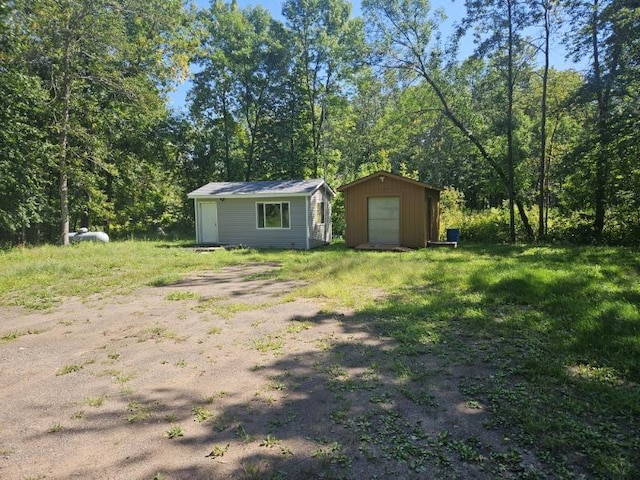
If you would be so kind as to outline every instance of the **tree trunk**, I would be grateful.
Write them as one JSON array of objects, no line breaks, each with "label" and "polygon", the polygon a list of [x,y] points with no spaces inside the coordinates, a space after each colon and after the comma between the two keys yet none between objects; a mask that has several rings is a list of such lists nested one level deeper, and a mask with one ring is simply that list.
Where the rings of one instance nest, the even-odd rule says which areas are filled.
[{"label": "tree trunk", "polygon": [[550,41],[550,22],[551,6],[549,0],[543,0],[542,4],[544,11],[544,29],[545,33],[544,42],[544,67],[542,81],[541,116],[540,139],[539,178],[539,189],[538,210],[539,214],[538,231],[538,238],[541,239],[546,235],[546,213],[545,208],[546,200],[546,176],[547,154],[547,134],[546,130],[547,110],[547,96],[550,59],[549,55]]},{"label": "tree trunk", "polygon": [[59,145],[60,149],[59,156],[59,190],[61,213],[61,241],[63,245],[69,245],[69,210],[68,187],[68,145],[71,93],[70,51],[70,41],[67,25],[67,37],[65,41],[63,55],[63,69],[62,98],[61,119]]},{"label": "tree trunk", "polygon": [[598,26],[601,13],[599,7],[600,0],[593,0],[592,34],[593,62],[593,73],[596,86],[598,113],[597,127],[600,146],[596,155],[596,161],[594,195],[595,212],[594,225],[594,237],[597,242],[602,242],[606,211],[606,194],[609,174],[610,162],[608,151],[608,94],[602,76],[602,71],[600,63],[598,35]]},{"label": "tree trunk", "polygon": [[509,209],[510,220],[509,229],[510,243],[516,244],[515,213],[515,169],[514,165],[515,161],[514,157],[513,132],[514,121],[513,117],[514,93],[513,48],[514,40],[512,10],[513,6],[511,1],[507,0],[508,30],[508,47],[507,98],[508,102],[507,121],[507,155],[508,177]]},{"label": "tree trunk", "polygon": [[232,181],[232,174],[230,152],[231,148],[230,143],[231,133],[229,130],[229,115],[227,107],[227,101],[226,92],[224,92],[222,98],[223,119],[224,139],[224,146],[225,154],[224,159],[226,174],[226,181]]},{"label": "tree trunk", "polygon": [[516,205],[528,239],[531,240],[535,238],[534,232],[533,228],[529,222],[527,214],[524,206],[521,200],[517,199],[515,200]]}]

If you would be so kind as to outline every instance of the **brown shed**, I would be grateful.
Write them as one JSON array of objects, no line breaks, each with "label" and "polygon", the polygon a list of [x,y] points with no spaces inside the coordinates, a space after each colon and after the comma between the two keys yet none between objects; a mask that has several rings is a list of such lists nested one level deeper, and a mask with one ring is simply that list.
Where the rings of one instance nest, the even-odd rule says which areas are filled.
[{"label": "brown shed", "polygon": [[373,174],[337,188],[344,196],[345,217],[346,222],[345,243],[350,247],[366,244],[401,245],[412,248],[425,248],[429,241],[437,241],[439,236],[439,205],[440,189],[428,185],[414,180],[383,171],[379,171]]}]

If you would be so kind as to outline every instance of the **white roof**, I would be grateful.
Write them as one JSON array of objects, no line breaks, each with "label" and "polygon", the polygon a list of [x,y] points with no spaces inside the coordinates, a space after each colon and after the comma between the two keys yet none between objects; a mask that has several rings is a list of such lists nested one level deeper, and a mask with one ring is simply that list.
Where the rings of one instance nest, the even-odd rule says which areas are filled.
[{"label": "white roof", "polygon": [[325,186],[330,195],[334,196],[335,194],[325,181],[321,179],[314,179],[310,180],[265,181],[245,182],[211,182],[189,193],[187,197],[192,199],[201,198],[225,198],[232,197],[253,198],[276,197],[311,196],[321,187]]}]

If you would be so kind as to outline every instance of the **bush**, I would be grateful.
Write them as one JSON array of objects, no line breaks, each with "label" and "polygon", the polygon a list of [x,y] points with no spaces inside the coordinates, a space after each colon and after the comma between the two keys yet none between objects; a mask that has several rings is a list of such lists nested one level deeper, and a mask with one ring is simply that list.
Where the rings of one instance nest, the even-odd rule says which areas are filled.
[{"label": "bush", "polygon": [[[477,211],[466,210],[461,206],[462,194],[457,196],[455,190],[450,189],[442,192],[444,200],[441,204],[441,238],[445,237],[446,228],[460,228],[460,240],[482,243],[509,243],[509,211],[507,206]],[[593,214],[583,211],[579,211],[562,214],[558,209],[550,209],[548,220],[548,232],[543,241],[558,244],[591,245],[598,243],[593,231]],[[636,221],[631,215],[617,215],[613,210],[608,213],[601,243],[618,246],[640,246],[640,220]],[[516,211],[516,236],[519,241],[526,241],[526,233],[519,216]],[[532,227],[537,231],[538,211],[536,207],[532,207],[527,212],[528,219]]]},{"label": "bush", "polygon": [[[493,208],[477,211],[465,210],[462,215],[462,219],[458,225],[461,228],[460,239],[481,243],[506,243],[510,242],[509,228],[510,218],[507,202],[503,206],[499,208]],[[527,232],[518,212],[516,211],[515,221],[516,233],[516,237],[519,242],[524,242],[528,241]],[[533,207],[526,212],[530,226],[535,230],[538,222],[538,213],[537,208]]]},{"label": "bush", "polygon": [[488,243],[504,243],[509,241],[509,214],[508,210],[494,208],[476,212],[468,212],[465,216],[461,229],[461,239],[475,242]]},{"label": "bush", "polygon": [[579,245],[584,245],[593,244],[595,240],[593,233],[593,218],[585,212],[572,212],[567,216],[563,216],[558,212],[552,210],[549,215],[548,240],[554,243],[567,243]]},{"label": "bush", "polygon": [[462,228],[465,222],[464,201],[464,193],[452,187],[446,187],[441,191],[440,198],[440,230],[439,235],[441,240],[445,238],[445,233],[447,228]]}]

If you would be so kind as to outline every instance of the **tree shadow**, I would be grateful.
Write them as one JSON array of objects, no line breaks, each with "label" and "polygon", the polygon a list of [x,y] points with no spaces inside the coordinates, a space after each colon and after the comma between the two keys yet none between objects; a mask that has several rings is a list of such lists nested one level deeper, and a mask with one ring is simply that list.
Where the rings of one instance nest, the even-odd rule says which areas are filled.
[{"label": "tree shadow", "polygon": [[[639,472],[637,436],[640,396],[637,384],[620,382],[620,356],[614,356],[613,375],[594,367],[606,366],[607,352],[625,350],[633,361],[638,356],[636,307],[627,305],[639,294],[631,283],[604,292],[600,287],[601,271],[575,275],[570,271],[545,274],[538,260],[518,247],[488,266],[486,262],[466,272],[464,285],[449,286],[445,269],[458,269],[464,255],[497,256],[490,251],[446,254],[429,259],[429,268],[444,272],[424,274],[421,281],[381,298],[378,303],[354,312],[336,312],[318,307],[312,314],[293,312],[276,325],[276,318],[265,332],[281,341],[282,345],[267,346],[259,364],[248,365],[238,358],[201,367],[205,374],[182,386],[165,383],[124,396],[107,412],[87,410],[82,426],[65,432],[68,436],[115,431],[134,438],[137,431],[166,432],[174,424],[186,427],[184,437],[157,439],[171,446],[162,448],[168,458],[159,458],[155,449],[140,449],[94,470],[89,463],[75,472],[78,476],[97,478],[125,478],[105,472],[145,472],[137,478],[148,478],[150,465],[161,478],[363,479],[368,478],[552,478],[571,470],[577,477],[605,469],[599,456],[618,456],[630,475]],[[252,375],[253,382],[242,391],[232,377],[228,387],[220,382],[220,368],[231,368],[235,362],[239,375]],[[138,413],[135,406],[151,406],[149,416],[130,422],[126,416]],[[211,412],[211,417],[196,422],[196,406]],[[545,261],[566,264],[561,251]],[[226,393],[203,400],[203,390]],[[629,361],[628,378],[635,381],[637,373]],[[233,326],[240,329],[243,319],[234,316]],[[515,257],[518,269],[502,262]],[[216,345],[205,343],[203,347],[217,353]],[[606,403],[620,410],[605,411]],[[268,283],[279,284],[277,279],[261,279]],[[601,435],[599,442],[585,441]]]}]

